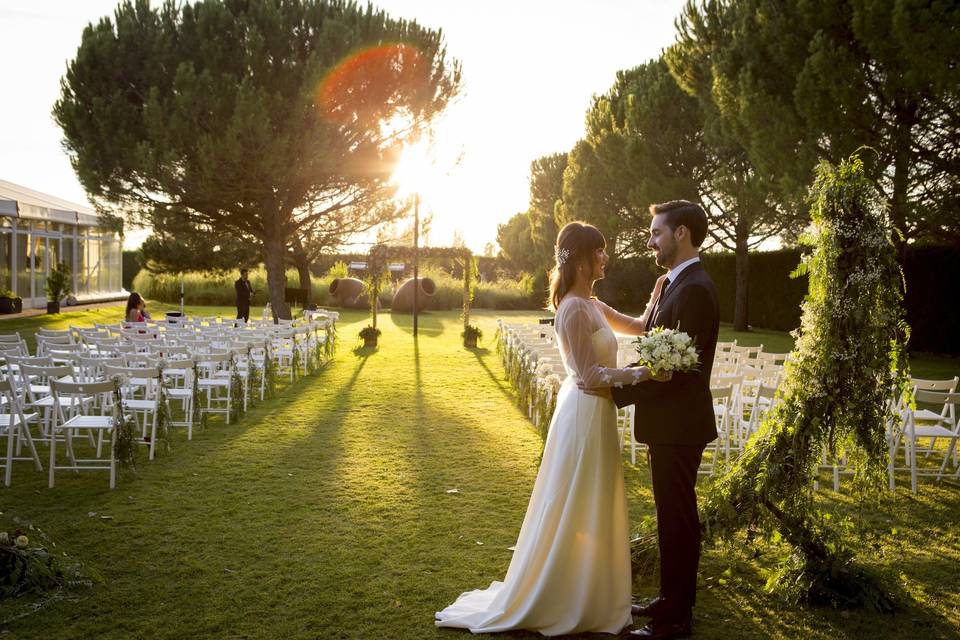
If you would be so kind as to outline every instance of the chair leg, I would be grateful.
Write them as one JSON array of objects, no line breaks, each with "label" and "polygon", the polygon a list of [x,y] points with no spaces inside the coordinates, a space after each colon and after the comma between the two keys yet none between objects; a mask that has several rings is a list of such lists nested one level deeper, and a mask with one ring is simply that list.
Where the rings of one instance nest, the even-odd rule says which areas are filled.
[{"label": "chair leg", "polygon": [[54,485],[55,464],[56,448],[56,429],[51,428],[50,434],[51,436],[50,440],[49,463],[49,470],[48,487],[53,489]]},{"label": "chair leg", "polygon": [[4,484],[9,487],[11,485],[12,477],[13,450],[14,444],[14,423],[13,415],[11,415],[10,420],[11,424],[8,426],[6,462]]},{"label": "chair leg", "polygon": [[113,429],[111,429],[110,450],[110,489],[114,489],[116,484],[116,462],[115,447],[117,434],[115,425]]},{"label": "chair leg", "polygon": [[184,405],[185,409],[188,432],[188,441],[192,440],[193,414],[193,405],[194,399],[192,395],[185,400]]},{"label": "chair leg", "polygon": [[152,421],[151,430],[151,437],[149,447],[149,460],[153,460],[155,456],[155,451],[157,435],[157,424],[158,420],[159,404],[158,405],[158,410],[154,412]]},{"label": "chair leg", "polygon": [[956,452],[956,445],[957,441],[954,437],[951,442],[940,469],[937,476],[937,481],[940,482],[946,470],[948,463]]}]

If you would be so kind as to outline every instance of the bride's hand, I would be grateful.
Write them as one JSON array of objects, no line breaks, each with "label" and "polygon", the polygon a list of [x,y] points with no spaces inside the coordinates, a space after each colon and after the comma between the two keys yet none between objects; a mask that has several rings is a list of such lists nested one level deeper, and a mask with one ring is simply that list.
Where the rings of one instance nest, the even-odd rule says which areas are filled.
[{"label": "bride's hand", "polygon": [[665,273],[659,277],[656,281],[643,315],[642,320],[643,324],[645,325],[649,315],[653,310],[653,306],[662,292],[667,277]]},{"label": "bride's hand", "polygon": [[658,298],[662,291],[665,283],[667,279],[667,275],[663,274],[656,280],[655,285],[651,293],[649,304],[653,304],[656,299]]},{"label": "bride's hand", "polygon": [[672,379],[672,371],[662,371],[654,375],[651,372],[651,380],[658,382],[666,382]]},{"label": "bride's hand", "polygon": [[666,382],[672,380],[672,372],[668,371],[662,371],[656,374],[655,374],[647,367],[642,367],[643,372],[642,376],[645,381]]}]

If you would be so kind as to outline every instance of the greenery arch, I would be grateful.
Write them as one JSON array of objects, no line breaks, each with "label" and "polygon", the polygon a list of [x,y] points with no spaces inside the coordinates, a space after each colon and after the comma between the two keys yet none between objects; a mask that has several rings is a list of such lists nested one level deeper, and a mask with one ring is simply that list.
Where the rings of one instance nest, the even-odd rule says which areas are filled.
[{"label": "greenery arch", "polygon": [[463,307],[462,314],[465,331],[470,325],[470,307],[475,291],[475,282],[473,274],[477,272],[476,258],[470,250],[464,247],[427,247],[417,248],[405,246],[392,246],[379,244],[372,247],[369,252],[368,265],[368,285],[372,327],[377,328],[377,301],[382,289],[384,279],[389,261],[394,260],[412,261],[416,259],[448,259],[463,260]]},{"label": "greenery arch", "polygon": [[[822,163],[811,193],[813,231],[803,240],[813,249],[797,272],[809,274],[809,285],[795,350],[776,404],[735,464],[710,488],[702,513],[706,541],[731,538],[740,531],[786,541],[794,551],[766,585],[792,599],[844,607],[867,605],[882,611],[891,611],[895,604],[880,586],[853,562],[854,554],[814,505],[813,480],[824,452],[833,459],[844,453],[856,470],[855,479],[860,496],[879,494],[886,480],[886,426],[898,418],[894,408],[901,399],[910,402],[905,347],[909,333],[902,305],[904,283],[893,242],[895,231],[873,185],[865,175],[862,161],[855,155],[837,167]],[[637,541],[633,557],[639,564],[654,545],[647,535]]]}]

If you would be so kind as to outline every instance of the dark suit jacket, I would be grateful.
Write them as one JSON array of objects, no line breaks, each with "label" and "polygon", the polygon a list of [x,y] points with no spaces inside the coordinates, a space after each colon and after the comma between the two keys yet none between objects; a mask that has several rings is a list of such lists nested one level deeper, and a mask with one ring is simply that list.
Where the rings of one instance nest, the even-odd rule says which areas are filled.
[{"label": "dark suit jacket", "polygon": [[243,278],[240,278],[235,281],[236,301],[236,306],[249,306],[251,301],[252,291],[252,286],[249,281],[244,281]]},{"label": "dark suit jacket", "polygon": [[719,310],[715,285],[699,262],[686,267],[670,285],[655,308],[646,328],[662,327],[681,330],[691,336],[699,353],[699,368],[690,373],[675,373],[670,381],[661,383],[652,381],[612,389],[613,399],[619,408],[635,403],[635,437],[639,442],[653,444],[701,446],[717,438],[712,398],[709,385],[719,328]]}]

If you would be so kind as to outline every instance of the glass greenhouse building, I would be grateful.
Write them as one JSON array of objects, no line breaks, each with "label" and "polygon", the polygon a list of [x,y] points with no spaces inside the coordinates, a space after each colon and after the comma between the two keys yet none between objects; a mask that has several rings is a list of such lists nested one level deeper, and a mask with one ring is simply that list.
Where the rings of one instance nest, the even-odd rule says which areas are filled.
[{"label": "glass greenhouse building", "polygon": [[50,271],[59,262],[66,262],[73,275],[73,295],[81,302],[117,299],[125,295],[122,286],[122,241],[118,233],[100,226],[95,211],[89,207],[73,203],[5,181],[0,179],[0,291],[9,290],[22,298],[24,308],[42,308],[46,306],[45,282]]}]

